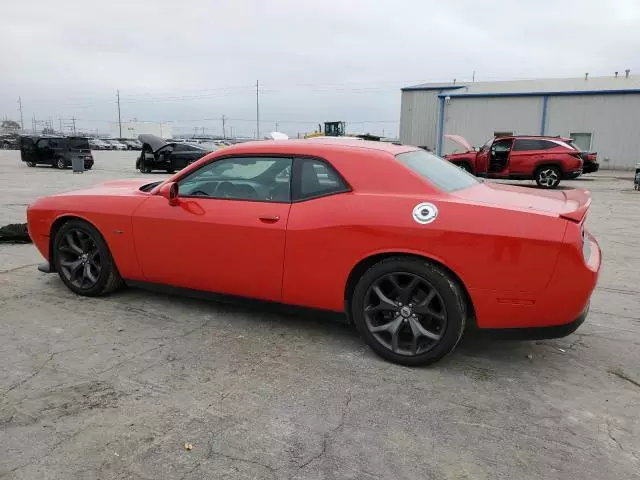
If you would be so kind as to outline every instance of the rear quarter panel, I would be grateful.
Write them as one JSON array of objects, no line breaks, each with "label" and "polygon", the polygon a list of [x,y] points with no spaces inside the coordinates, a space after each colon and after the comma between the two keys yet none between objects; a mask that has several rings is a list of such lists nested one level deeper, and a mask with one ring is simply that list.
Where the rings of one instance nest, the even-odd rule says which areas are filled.
[{"label": "rear quarter panel", "polygon": [[[409,195],[405,196],[359,193],[346,193],[293,204],[288,222],[283,287],[283,301],[289,303],[343,311],[345,288],[350,272],[362,260],[379,253],[405,253],[419,255],[442,263],[461,279],[473,300],[477,296],[532,298],[545,289],[551,279],[567,223],[554,216],[465,203],[445,195]],[[425,201],[435,204],[439,211],[436,221],[422,226],[413,220],[412,211],[417,204]],[[477,313],[478,323],[494,314],[485,309]]]},{"label": "rear quarter panel", "polygon": [[125,279],[143,279],[135,251],[132,230],[131,213],[148,197],[143,192],[126,195],[101,195],[100,190],[96,189],[42,198],[37,200],[28,207],[27,216],[29,232],[40,253],[49,261],[49,245],[51,229],[56,220],[66,217],[76,217],[86,221],[98,229],[104,238],[109,248],[120,273]]}]

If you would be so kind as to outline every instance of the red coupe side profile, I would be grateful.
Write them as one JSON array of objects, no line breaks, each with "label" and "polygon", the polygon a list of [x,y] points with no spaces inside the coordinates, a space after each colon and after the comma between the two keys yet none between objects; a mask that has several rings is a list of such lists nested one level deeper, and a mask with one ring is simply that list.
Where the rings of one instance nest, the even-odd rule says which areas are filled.
[{"label": "red coupe side profile", "polygon": [[584,321],[600,267],[601,255],[597,241],[583,228],[591,197],[582,190],[542,191],[482,181],[433,154],[411,146],[374,142],[324,139],[252,142],[229,147],[210,154],[162,182],[149,183],[148,179],[110,181],[88,189],[38,199],[28,207],[28,230],[40,253],[49,261],[40,269],[58,273],[65,285],[78,295],[95,296],[109,293],[124,285],[152,287],[189,294],[216,294],[345,313],[371,348],[387,360],[406,365],[421,365],[435,362],[453,350],[467,327],[521,332],[528,338],[551,338],[570,334]]}]

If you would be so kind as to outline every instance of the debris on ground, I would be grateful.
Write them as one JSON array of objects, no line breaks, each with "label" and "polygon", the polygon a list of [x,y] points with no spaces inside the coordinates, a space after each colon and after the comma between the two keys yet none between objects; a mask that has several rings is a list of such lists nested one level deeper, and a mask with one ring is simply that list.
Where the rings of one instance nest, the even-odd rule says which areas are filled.
[{"label": "debris on ground", "polygon": [[26,223],[19,224],[10,224],[0,227],[0,243],[30,243],[32,242],[28,232]]}]

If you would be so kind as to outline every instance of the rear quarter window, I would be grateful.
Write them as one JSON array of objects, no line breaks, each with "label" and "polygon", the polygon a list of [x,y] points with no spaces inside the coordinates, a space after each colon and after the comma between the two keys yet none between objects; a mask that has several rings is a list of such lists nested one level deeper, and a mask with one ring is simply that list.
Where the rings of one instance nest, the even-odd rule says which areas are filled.
[{"label": "rear quarter window", "polygon": [[475,177],[457,166],[429,152],[422,150],[416,150],[397,155],[396,157],[400,162],[411,170],[425,179],[443,192],[451,192],[470,187],[479,183]]}]

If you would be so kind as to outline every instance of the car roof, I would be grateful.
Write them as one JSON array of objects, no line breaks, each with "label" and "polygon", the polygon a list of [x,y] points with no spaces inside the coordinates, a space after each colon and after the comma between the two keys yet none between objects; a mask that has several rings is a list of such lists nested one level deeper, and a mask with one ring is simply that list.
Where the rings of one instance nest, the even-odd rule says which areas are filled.
[{"label": "car roof", "polygon": [[360,140],[362,139],[348,139],[348,137],[326,137],[321,140],[317,139],[251,141],[233,145],[225,148],[221,151],[227,153],[273,153],[299,155],[320,155],[324,152],[346,151],[354,149],[363,149],[388,153],[392,155],[396,155],[410,151],[419,150],[418,147],[394,143]]},{"label": "car roof", "polygon": [[558,136],[551,136],[529,135],[501,135],[499,136],[494,137],[497,138],[524,138],[539,139],[560,140],[566,140],[566,137]]}]

